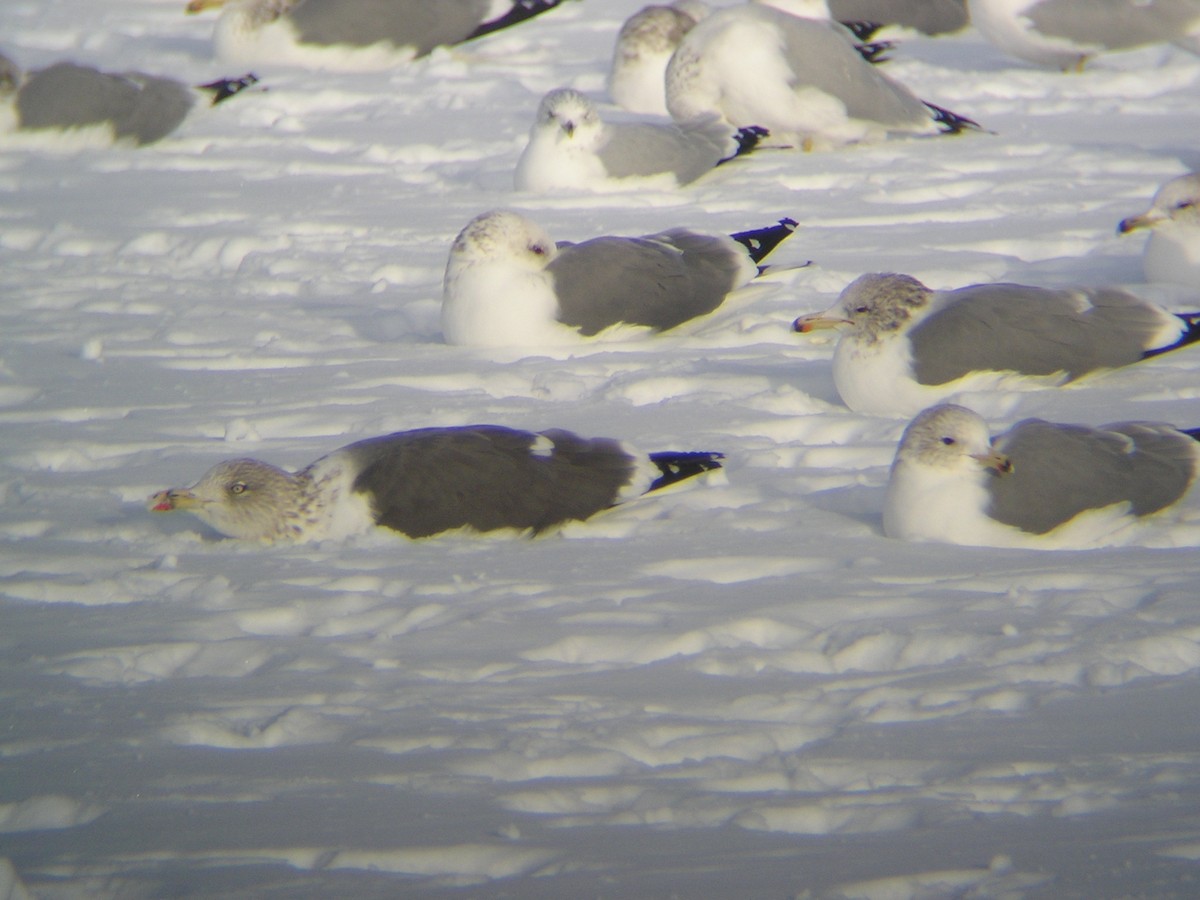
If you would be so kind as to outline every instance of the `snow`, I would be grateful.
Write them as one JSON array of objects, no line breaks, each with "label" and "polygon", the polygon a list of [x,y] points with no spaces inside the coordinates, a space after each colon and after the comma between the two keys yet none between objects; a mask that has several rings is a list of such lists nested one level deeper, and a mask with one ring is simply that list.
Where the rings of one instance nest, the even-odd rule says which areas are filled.
[{"label": "snow", "polygon": [[[1196,894],[1200,781],[1200,494],[1118,549],[1057,552],[905,544],[882,536],[883,485],[904,422],[848,412],[832,389],[831,344],[789,332],[794,317],[826,308],[863,271],[906,271],[937,289],[999,278],[1042,285],[1121,283],[1174,309],[1196,308],[1197,297],[1141,282],[1141,238],[1114,232],[1166,179],[1198,166],[1200,59],[1164,46],[1105,56],[1072,77],[1007,60],[975,34],[905,40],[887,71],[925,98],[976,119],[997,134],[904,140],[825,153],[759,153],[680,189],[638,184],[597,195],[514,193],[510,179],[540,96],[562,84],[600,99],[616,30],[641,0],[583,0],[484,41],[383,72],[332,74],[267,64],[253,67],[267,88],[194,113],[177,134],[142,150],[45,137],[0,139],[0,541],[0,897],[79,897],[1184,897]],[[645,449],[724,450],[727,470],[536,540],[455,535],[413,543],[381,531],[340,543],[269,548],[218,539],[191,516],[152,516],[143,505],[152,491],[192,480],[221,458],[249,455],[294,468],[354,440],[405,428],[480,422],[617,437]],[[695,226],[726,234],[792,215],[802,226],[773,256],[789,270],[677,334],[524,353],[449,347],[439,337],[441,280],[451,239],[474,215],[497,206],[523,210],[563,240]],[[4,50],[30,68],[62,58],[201,81],[232,74],[211,59],[211,18],[184,17],[178,0],[49,1],[0,4]],[[1200,353],[1188,349],[1063,388],[960,396],[998,431],[1027,416],[1092,424],[1135,418],[1200,426]]]}]

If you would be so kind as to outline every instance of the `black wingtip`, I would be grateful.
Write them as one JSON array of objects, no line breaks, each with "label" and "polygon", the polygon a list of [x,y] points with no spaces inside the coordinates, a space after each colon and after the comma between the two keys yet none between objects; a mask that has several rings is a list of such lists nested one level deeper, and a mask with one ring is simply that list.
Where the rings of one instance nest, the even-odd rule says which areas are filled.
[{"label": "black wingtip", "polygon": [[662,474],[652,482],[646,492],[651,492],[714,469],[722,468],[723,453],[706,451],[689,451],[683,452],[665,451],[650,454],[650,459],[658,468]]},{"label": "black wingtip", "polygon": [[950,134],[958,134],[968,130],[987,131],[978,123],[971,119],[926,101],[922,101],[927,108],[933,113],[932,119],[938,123],[943,133]]},{"label": "black wingtip", "polygon": [[253,73],[247,73],[240,77],[219,79],[215,81],[197,86],[201,89],[212,91],[213,96],[210,104],[214,106],[259,82],[259,78]]},{"label": "black wingtip", "polygon": [[464,43],[496,32],[520,23],[537,16],[554,8],[561,4],[564,0],[517,0],[506,14],[497,18],[481,24],[459,43]]},{"label": "black wingtip", "polygon": [[1142,355],[1143,360],[1149,358],[1200,342],[1200,312],[1174,314],[1186,327],[1177,340],[1168,345],[1144,351]]},{"label": "black wingtip", "polygon": [[1189,429],[1179,429],[1182,433],[1187,435],[1200,443],[1200,427]]},{"label": "black wingtip", "polygon": [[777,224],[760,229],[737,233],[729,236],[734,240],[745,247],[754,263],[759,263],[796,230],[798,223],[790,218],[782,218]]},{"label": "black wingtip", "polygon": [[891,60],[886,54],[897,46],[892,41],[879,41],[875,42],[859,43],[854,46],[857,51],[868,63],[877,65]]},{"label": "black wingtip", "polygon": [[732,154],[719,160],[716,165],[718,166],[744,155],[748,154],[758,147],[758,145],[770,135],[769,129],[758,126],[749,126],[738,129],[733,136],[737,146]]}]

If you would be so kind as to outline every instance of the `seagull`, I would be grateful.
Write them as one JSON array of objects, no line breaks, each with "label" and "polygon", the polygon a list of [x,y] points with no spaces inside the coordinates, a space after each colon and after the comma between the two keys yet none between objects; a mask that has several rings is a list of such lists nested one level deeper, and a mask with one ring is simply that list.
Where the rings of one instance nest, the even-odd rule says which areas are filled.
[{"label": "seagull", "polygon": [[706,17],[685,35],[667,67],[665,82],[668,111],[678,121],[715,116],[736,127],[756,125],[770,130],[774,138],[812,150],[883,139],[892,134],[929,135],[982,128],[974,121],[923,101],[863,59],[841,25],[803,18],[764,5],[750,4],[721,10]]},{"label": "seagull", "polygon": [[992,440],[986,422],[972,409],[945,403],[922,411],[904,430],[890,473],[883,515],[884,533],[899,539],[985,546],[1051,548],[1094,546],[1126,537],[1130,523],[1171,506],[1185,495],[1200,469],[1200,429],[1185,431],[1159,423],[1127,422],[1094,428],[1027,419]]},{"label": "seagull", "polygon": [[516,189],[541,192],[599,187],[624,178],[670,175],[678,186],[688,184],[725,162],[752,151],[767,134],[766,130],[754,127],[735,129],[714,118],[677,125],[669,120],[658,122],[605,122],[592,102],[577,90],[562,88],[547,93],[540,103],[529,140],[517,164],[514,179]]},{"label": "seagull", "polygon": [[474,218],[459,234],[452,245],[445,274],[441,322],[447,343],[476,346],[539,346],[577,343],[581,338],[619,332],[625,338],[629,330],[617,326],[636,326],[639,331],[662,332],[717,309],[729,293],[751,282],[763,269],[757,264],[794,230],[796,223],[788,218],[769,228],[727,236],[706,234],[680,228],[641,237],[600,237],[578,244],[556,243],[535,222],[512,210],[494,210]]},{"label": "seagull", "polygon": [[844,329],[833,355],[833,377],[840,397],[852,411],[902,418],[962,391],[989,389],[1019,381],[1058,385],[1100,369],[1123,366],[1200,341],[1200,313],[1173,314],[1120,289],[1083,287],[1052,289],[1005,283],[973,285],[955,290],[934,292],[912,276],[889,273],[863,275],[849,285],[831,310],[795,319],[794,330],[804,333],[826,328]]},{"label": "seagull", "polygon": [[704,4],[682,0],[669,6],[657,5],[647,6],[626,20],[619,31],[608,76],[608,92],[613,102],[631,112],[667,116],[664,89],[664,75],[668,61],[684,35],[709,11]]},{"label": "seagull", "polygon": [[[182,82],[141,72],[107,73],[92,67],[65,61],[41,69],[23,73],[13,61],[0,55],[0,103],[11,108],[13,124],[18,131],[74,131],[82,129],[98,129],[107,141],[145,145],[162,139],[179,127],[193,108],[197,98],[196,90]],[[239,78],[224,79],[197,87],[209,91],[210,103],[214,105],[256,83],[256,76],[248,74]]]},{"label": "seagull", "polygon": [[1118,229],[1119,233],[1124,234],[1143,228],[1152,229],[1144,251],[1143,261],[1145,276],[1148,281],[1177,283],[1200,288],[1200,173],[1191,173],[1174,178],[1163,185],[1156,194],[1150,208],[1143,213],[1121,220]]},{"label": "seagull", "polygon": [[[695,0],[677,0],[669,6],[653,5],[645,7],[626,20],[618,34],[608,77],[609,94],[614,103],[629,111],[668,116],[664,87],[665,73],[670,58],[688,31],[712,11],[705,5]],[[871,22],[843,20],[838,19],[854,39],[857,51],[869,62],[886,62],[885,54],[895,46],[889,41],[869,42],[870,35],[880,27],[876,19]],[[756,0],[793,15],[829,21],[832,17],[826,0]],[[940,0],[944,2],[961,5],[960,0]],[[885,8],[887,0],[873,4]],[[884,16],[884,21],[892,21],[892,17]]]},{"label": "seagull", "polygon": [[438,47],[466,42],[524,21],[558,6],[563,0],[512,0],[504,14],[493,17],[494,0],[292,0],[190,0],[185,9],[190,15],[212,9],[222,10],[213,38],[217,57],[230,61],[257,63],[267,60],[333,69],[384,68],[401,60],[424,56]]},{"label": "seagull", "polygon": [[582,520],[641,495],[720,467],[723,454],[704,451],[642,454],[611,438],[583,438],[562,429],[535,433],[492,425],[414,429],[360,441],[332,452],[294,474],[264,462],[245,458],[219,462],[189,488],[172,488],[156,492],[147,503],[155,513],[181,510],[192,513],[224,536],[267,543],[300,543],[343,539],[382,526],[416,539],[458,529],[485,532],[507,528],[536,534],[569,521]]},{"label": "seagull", "polygon": [[1093,56],[1106,51],[1127,49],[1153,43],[1174,42],[1196,53],[1195,41],[1200,38],[1200,4],[1195,0],[968,0],[971,20],[985,38],[1006,53],[1039,66],[1079,72]]}]

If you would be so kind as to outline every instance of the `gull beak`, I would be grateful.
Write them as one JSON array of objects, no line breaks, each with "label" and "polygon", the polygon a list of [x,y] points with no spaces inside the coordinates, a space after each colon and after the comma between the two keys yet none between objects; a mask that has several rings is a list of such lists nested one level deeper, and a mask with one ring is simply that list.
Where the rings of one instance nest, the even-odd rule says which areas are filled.
[{"label": "gull beak", "polygon": [[809,333],[817,330],[836,329],[842,326],[853,324],[848,319],[829,314],[833,311],[819,313],[802,316],[793,321],[793,331],[800,333]]},{"label": "gull beak", "polygon": [[572,138],[576,129],[576,125],[573,120],[568,119],[562,121],[560,124],[561,128],[568,138]]},{"label": "gull beak", "polygon": [[996,450],[990,450],[988,453],[972,454],[972,458],[976,460],[985,468],[993,471],[998,475],[1004,475],[1011,474],[1014,470],[1013,464],[1008,456]]},{"label": "gull beak", "polygon": [[1148,212],[1143,214],[1123,219],[1118,226],[1118,234],[1126,234],[1138,229],[1147,228],[1153,228],[1158,222],[1162,221],[1163,217],[1152,212]]},{"label": "gull beak", "polygon": [[185,7],[186,14],[194,14],[199,13],[211,8],[218,8],[224,5],[227,0],[190,0]]},{"label": "gull beak", "polygon": [[203,502],[189,489],[166,489],[156,493],[149,498],[148,506],[151,511],[158,512],[167,512],[179,510],[187,510],[200,506]]}]

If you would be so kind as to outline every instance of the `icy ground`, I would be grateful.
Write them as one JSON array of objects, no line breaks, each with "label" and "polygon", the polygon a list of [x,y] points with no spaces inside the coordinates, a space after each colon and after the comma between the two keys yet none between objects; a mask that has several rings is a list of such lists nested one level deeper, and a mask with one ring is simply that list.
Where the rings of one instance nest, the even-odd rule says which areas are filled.
[{"label": "icy ground", "polygon": [[[510,177],[541,94],[563,84],[600,98],[616,29],[641,0],[583,0],[489,40],[382,73],[328,74],[266,64],[255,68],[269,88],[198,113],[163,143],[139,150],[11,137],[0,148],[0,897],[1029,898],[1194,897],[1200,888],[1200,494],[1118,550],[1045,552],[906,545],[881,536],[880,511],[888,464],[904,422],[849,414],[833,392],[829,345],[789,333],[794,315],[825,308],[862,271],[904,270],[939,288],[998,278],[1044,284],[1127,282],[1177,309],[1200,308],[1200,297],[1142,286],[1139,237],[1114,234],[1166,178],[1200,165],[1200,59],[1163,47],[1110,56],[1076,77],[1035,70],[1003,57],[974,34],[905,41],[888,73],[997,132],[813,154],[765,153],[678,190],[642,183],[608,193],[549,197],[514,193]],[[249,454],[294,467],[361,437],[412,427],[478,422],[618,436],[648,449],[725,450],[727,472],[538,540],[454,536],[414,543],[380,532],[343,544],[270,549],[218,539],[191,516],[151,516],[143,502],[154,489],[191,482],[217,459]],[[803,227],[775,256],[781,264],[814,260],[679,334],[545,355],[450,349],[438,337],[440,281],[450,240],[472,215],[500,205],[524,209],[558,238],[645,233],[681,224],[732,232],[793,216]],[[67,56],[113,69],[136,67],[197,82],[239,73],[211,59],[212,18],[184,17],[181,0],[5,0],[0,6],[2,48],[30,68]],[[964,398],[1000,428],[1028,415],[1094,424],[1133,417],[1200,426],[1200,351],[1188,350],[1062,389]]]}]

